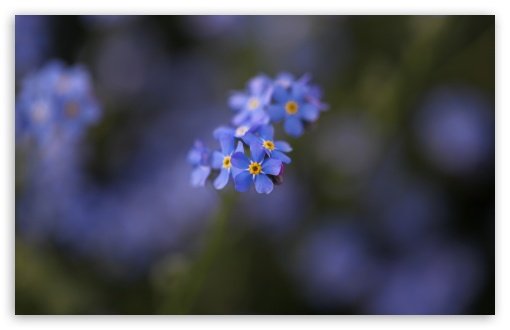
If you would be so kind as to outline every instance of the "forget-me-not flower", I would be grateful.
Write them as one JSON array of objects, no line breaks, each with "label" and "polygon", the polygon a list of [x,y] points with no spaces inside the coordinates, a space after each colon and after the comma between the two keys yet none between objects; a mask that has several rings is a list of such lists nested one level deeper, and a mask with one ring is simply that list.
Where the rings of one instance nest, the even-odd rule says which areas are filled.
[{"label": "forget-me-not flower", "polygon": [[252,142],[250,145],[250,155],[251,159],[241,152],[237,152],[232,155],[231,160],[232,165],[241,171],[234,177],[235,185],[235,189],[240,192],[246,192],[250,187],[252,182],[254,182],[256,191],[259,193],[269,194],[273,189],[274,185],[268,175],[272,175],[276,176],[280,174],[282,165],[282,161],[274,158],[265,158],[266,154],[263,147],[258,142]]},{"label": "forget-me-not flower", "polygon": [[273,137],[274,135],[274,127],[270,125],[265,125],[258,128],[259,137],[249,132],[246,133],[242,138],[245,143],[249,145],[253,142],[255,142],[261,145],[268,156],[281,160],[284,163],[289,164],[292,160],[283,152],[290,152],[292,149],[288,143],[284,141],[274,141]]},{"label": "forget-me-not flower", "polygon": [[[221,147],[221,151],[214,151],[212,155],[211,166],[214,169],[220,169],[220,173],[213,183],[216,189],[221,189],[225,187],[229,180],[230,172],[234,178],[240,171],[240,170],[232,166],[231,157],[234,152],[235,140],[234,136],[227,134],[223,134],[219,139]],[[243,142],[239,141],[235,152],[244,152]]]},{"label": "forget-me-not flower", "polygon": [[210,152],[205,145],[202,140],[196,140],[194,144],[192,149],[188,152],[188,163],[192,165],[193,169],[190,178],[191,185],[195,187],[200,186],[204,186],[207,179],[211,171],[211,168],[209,163],[210,159]]},{"label": "forget-me-not flower", "polygon": [[312,122],[318,119],[319,114],[319,110],[317,106],[307,100],[309,89],[306,85],[299,83],[293,83],[290,88],[285,88],[283,85],[279,84],[274,87],[273,97],[277,104],[269,105],[268,110],[271,121],[278,122],[284,119],[284,131],[288,134],[294,137],[298,137],[303,134],[304,128],[303,122]]},{"label": "forget-me-not flower", "polygon": [[248,124],[253,123],[257,124],[266,123],[270,120],[265,110],[270,101],[272,89],[272,80],[267,76],[260,74],[249,81],[247,85],[246,91],[233,93],[229,98],[228,103],[231,109],[238,112],[232,120],[232,124],[237,127],[243,124]]}]

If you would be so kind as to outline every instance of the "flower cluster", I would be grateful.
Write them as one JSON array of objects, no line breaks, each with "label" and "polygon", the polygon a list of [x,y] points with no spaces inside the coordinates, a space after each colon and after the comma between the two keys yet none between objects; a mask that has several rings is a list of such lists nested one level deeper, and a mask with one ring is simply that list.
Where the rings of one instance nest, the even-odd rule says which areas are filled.
[{"label": "flower cluster", "polygon": [[[283,121],[283,130],[292,137],[300,137],[308,126],[317,120],[321,111],[327,110],[328,106],[321,101],[322,93],[319,87],[310,83],[310,75],[305,75],[298,79],[288,73],[279,73],[274,80],[261,73],[247,82],[246,90],[232,93],[228,100],[228,105],[235,113],[230,126],[221,126],[213,131],[214,138],[219,141],[222,151],[210,151],[201,140],[197,140],[188,155],[188,161],[193,167],[191,175],[191,185],[196,186],[204,186],[211,173],[218,173],[212,185],[217,189],[225,188],[231,176],[237,191],[244,192],[248,190],[253,182],[256,192],[270,194],[275,184],[283,183],[284,164],[291,164],[291,158],[285,154],[293,149],[286,141],[274,141],[274,128],[271,124]],[[249,154],[245,154],[245,145],[249,150]]]},{"label": "flower cluster", "polygon": [[39,71],[29,75],[23,80],[20,93],[16,103],[16,136],[32,138],[41,146],[57,139],[72,139],[82,135],[86,127],[95,122],[100,118],[101,113],[99,105],[93,96],[91,78],[83,66],[67,67],[59,61],[52,61]]}]

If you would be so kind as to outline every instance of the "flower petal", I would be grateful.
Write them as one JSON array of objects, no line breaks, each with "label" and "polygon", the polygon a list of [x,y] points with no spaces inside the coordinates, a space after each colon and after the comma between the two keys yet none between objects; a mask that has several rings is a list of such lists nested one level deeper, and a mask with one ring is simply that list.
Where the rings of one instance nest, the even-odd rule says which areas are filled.
[{"label": "flower petal", "polygon": [[229,180],[229,170],[223,167],[218,176],[215,180],[214,183],[214,187],[219,190],[225,187]]},{"label": "flower petal", "polygon": [[244,93],[238,92],[231,94],[228,100],[228,104],[231,109],[234,110],[239,110],[244,107],[248,100],[248,96]]},{"label": "flower petal", "polygon": [[269,177],[263,174],[260,174],[255,176],[254,182],[255,184],[255,188],[258,193],[263,193],[268,194],[272,191],[274,186],[273,183]]},{"label": "flower petal", "polygon": [[221,147],[221,148],[223,155],[231,155],[234,150],[235,142],[235,140],[233,136],[229,134],[224,134],[220,136],[219,140]]},{"label": "flower petal", "polygon": [[304,127],[301,121],[297,116],[293,115],[287,117],[284,123],[284,131],[291,136],[296,137],[302,136]]},{"label": "flower petal", "polygon": [[233,126],[239,126],[243,123],[247,121],[250,116],[251,113],[250,110],[247,110],[243,109],[233,117],[231,121]]},{"label": "flower petal", "polygon": [[249,132],[247,132],[242,138],[243,141],[248,145],[249,145],[253,142],[258,142],[256,143],[262,144],[260,137],[255,136],[253,133]]},{"label": "flower petal", "polygon": [[239,152],[244,153],[244,146],[242,142],[240,141],[239,141],[236,149],[235,152]]},{"label": "flower petal", "polygon": [[274,141],[275,149],[279,150],[283,152],[288,152],[292,151],[292,148],[289,143],[288,143],[284,141]]},{"label": "flower petal", "polygon": [[276,101],[277,103],[284,104],[288,100],[290,95],[289,94],[285,88],[280,84],[279,84],[275,86],[273,92],[273,97]]},{"label": "flower petal", "polygon": [[265,160],[262,165],[262,171],[266,174],[274,175],[278,175],[281,171],[282,161],[278,159],[274,158],[270,158],[266,160]]},{"label": "flower petal", "polygon": [[258,131],[261,138],[265,140],[268,140],[273,141],[274,131],[274,127],[271,125],[264,125],[260,127]]},{"label": "flower petal", "polygon": [[211,167],[214,169],[218,169],[222,168],[223,164],[224,154],[218,151],[214,151],[212,155]]},{"label": "flower petal", "polygon": [[225,126],[220,126],[213,131],[213,136],[215,139],[219,139],[223,134],[229,134],[233,136],[234,136],[235,132],[235,129],[231,127]]},{"label": "flower petal", "polygon": [[282,152],[278,150],[273,150],[272,153],[272,157],[275,159],[281,160],[284,163],[289,164],[291,163],[291,159],[286,155]]},{"label": "flower petal", "polygon": [[309,103],[305,104],[302,104],[300,108],[299,109],[298,113],[302,119],[303,118],[306,121],[312,122],[317,120],[319,116],[319,109],[315,106]]},{"label": "flower petal", "polygon": [[255,162],[260,163],[263,161],[265,154],[266,154],[264,149],[260,143],[256,142],[252,142],[251,144],[250,142],[250,151],[251,159]]},{"label": "flower petal", "polygon": [[236,190],[240,192],[244,192],[248,190],[250,188],[252,180],[252,175],[247,171],[242,171],[234,177],[235,187]]},{"label": "flower petal", "polygon": [[283,105],[270,105],[267,110],[267,112],[271,120],[271,121],[276,122],[281,121],[285,116],[285,109]]},{"label": "flower petal", "polygon": [[249,158],[243,153],[239,152],[235,152],[231,157],[231,164],[235,167],[244,170],[248,169],[250,162]]},{"label": "flower petal", "polygon": [[248,88],[251,94],[254,95],[261,95],[269,85],[270,81],[268,77],[261,74],[260,74],[248,81]]},{"label": "flower petal", "polygon": [[202,166],[198,166],[192,171],[190,179],[191,184],[193,187],[204,186],[207,178],[209,175],[211,170],[210,167]]},{"label": "flower petal", "polygon": [[302,83],[297,82],[292,85],[292,89],[291,94],[293,99],[298,102],[303,101],[307,94],[308,94],[309,88],[308,86]]}]

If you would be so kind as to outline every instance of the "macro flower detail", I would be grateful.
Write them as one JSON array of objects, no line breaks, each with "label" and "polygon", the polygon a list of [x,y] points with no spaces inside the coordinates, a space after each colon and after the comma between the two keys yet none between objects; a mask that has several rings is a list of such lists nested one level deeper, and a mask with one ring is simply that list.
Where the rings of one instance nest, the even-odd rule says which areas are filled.
[{"label": "macro flower detail", "polygon": [[193,166],[193,169],[190,178],[191,185],[194,187],[200,186],[204,186],[207,179],[211,172],[211,168],[209,164],[210,152],[205,145],[201,140],[196,140],[194,144],[192,149],[189,151],[187,159],[189,164]]},{"label": "macro flower detail", "polygon": [[[284,120],[284,131],[295,138],[303,134],[305,128],[311,128],[308,124],[317,120],[321,111],[326,110],[328,106],[321,101],[322,92],[319,87],[310,83],[311,75],[306,74],[297,79],[291,74],[284,72],[278,74],[274,80],[261,73],[248,81],[245,91],[233,93],[228,100],[228,104],[231,109],[237,112],[231,121],[232,126],[222,125],[213,130],[213,137],[220,142],[221,150],[210,153],[202,142],[198,141],[190,152],[189,163],[194,166],[190,181],[193,186],[204,186],[213,169],[214,187],[219,190],[224,188],[228,183],[231,175],[234,182],[235,189],[240,192],[248,191],[253,181],[257,193],[269,194],[273,190],[274,186],[283,184],[284,164],[291,164],[291,159],[286,153],[292,151],[292,147],[286,141],[275,141],[274,137],[275,129],[270,123]],[[249,156],[244,153],[244,146],[248,146],[250,151]],[[234,152],[234,147],[237,142],[237,147]]]},{"label": "macro flower detail", "polygon": [[[221,152],[215,150],[212,155],[211,167],[216,170],[220,170],[220,172],[213,184],[216,189],[221,189],[227,185],[231,172],[233,177],[239,173],[238,169],[232,166],[231,157],[234,152],[234,148],[235,142],[234,136],[228,134],[224,134],[219,139],[221,147]],[[244,148],[242,142],[239,142],[235,152],[244,152]]]},{"label": "macro flower detail", "polygon": [[238,112],[232,119],[232,124],[236,126],[254,124],[264,124],[269,122],[269,118],[265,110],[271,98],[272,87],[272,83],[271,79],[264,75],[258,75],[250,80],[247,85],[246,91],[233,93],[229,98],[228,103],[231,109]]},{"label": "macro flower detail", "polygon": [[251,158],[249,158],[243,153],[237,152],[232,155],[231,161],[233,166],[241,171],[234,177],[236,191],[246,192],[250,187],[252,182],[254,182],[255,188],[258,193],[263,193],[268,194],[273,190],[274,184],[268,175],[276,176],[280,174],[282,165],[282,161],[274,158],[265,158],[266,154],[263,147],[258,142],[252,142],[250,145],[250,154]]},{"label": "macro flower detail", "polygon": [[249,132],[246,133],[243,137],[244,142],[249,145],[253,142],[257,143],[261,145],[268,156],[281,160],[283,163],[290,164],[291,160],[288,156],[283,153],[292,151],[291,146],[287,142],[283,141],[274,141],[274,127],[270,125],[266,125],[260,127],[258,131],[259,137]]}]

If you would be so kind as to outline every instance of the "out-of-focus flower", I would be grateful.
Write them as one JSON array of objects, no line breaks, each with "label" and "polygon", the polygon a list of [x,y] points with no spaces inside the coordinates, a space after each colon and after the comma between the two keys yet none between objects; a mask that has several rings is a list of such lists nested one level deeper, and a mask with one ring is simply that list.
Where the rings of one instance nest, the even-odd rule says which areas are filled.
[{"label": "out-of-focus flower", "polygon": [[468,174],[488,163],[494,152],[494,108],[489,103],[478,91],[465,88],[444,88],[434,91],[419,112],[415,122],[418,141],[423,147],[428,160],[442,170],[448,173],[456,175]]},{"label": "out-of-focus flower", "polygon": [[200,140],[196,140],[192,148],[188,154],[188,163],[193,166],[193,169],[190,178],[191,185],[195,187],[200,186],[204,186],[207,179],[211,171],[210,162],[210,152],[203,142]]},{"label": "out-of-focus flower", "polygon": [[284,141],[274,141],[274,127],[270,125],[264,125],[259,128],[258,132],[259,136],[257,136],[249,132],[246,133],[242,138],[245,143],[249,145],[253,142],[257,143],[261,145],[268,156],[281,160],[284,163],[289,164],[292,160],[283,152],[290,152],[292,149],[288,143]]},{"label": "out-of-focus flower", "polygon": [[[234,152],[235,140],[233,136],[228,134],[224,134],[219,139],[221,147],[221,152],[215,150],[212,155],[211,166],[213,169],[220,170],[220,173],[214,182],[215,189],[220,189],[224,188],[227,184],[229,180],[230,172],[234,178],[238,174],[240,170],[233,166],[232,168],[231,157]],[[242,142],[239,141],[237,147],[236,152],[244,152],[244,148]]]},{"label": "out-of-focus flower", "polygon": [[250,144],[250,160],[244,153],[238,152],[234,153],[231,159],[232,165],[240,170],[240,173],[234,177],[236,191],[245,192],[250,188],[252,181],[254,182],[256,191],[259,193],[264,193],[269,194],[273,189],[274,184],[268,175],[279,175],[282,167],[282,163],[280,160],[273,158],[268,158],[264,159],[265,155],[266,155],[264,149],[260,144],[254,142]]},{"label": "out-of-focus flower", "polygon": [[293,83],[289,88],[285,88],[282,84],[278,84],[274,87],[273,98],[276,102],[268,107],[268,111],[271,121],[276,122],[284,120],[284,129],[286,133],[294,137],[298,137],[302,135],[304,131],[304,122],[313,122],[317,120],[319,116],[319,108],[314,104],[309,102],[309,88],[301,83]]},{"label": "out-of-focus flower", "polygon": [[247,83],[246,91],[233,93],[229,98],[228,103],[230,108],[238,113],[236,114],[232,120],[233,125],[238,126],[244,123],[253,123],[257,124],[266,123],[269,119],[265,109],[270,101],[272,89],[272,80],[264,75],[260,74],[252,79]]},{"label": "out-of-focus flower", "polygon": [[101,114],[100,107],[93,95],[91,79],[85,68],[81,66],[67,67],[59,61],[52,61],[39,71],[28,76],[22,83],[22,89],[16,103],[16,116],[22,124],[26,134],[33,137],[42,145],[52,139],[59,138],[66,139],[80,137],[88,126],[98,121]]}]

